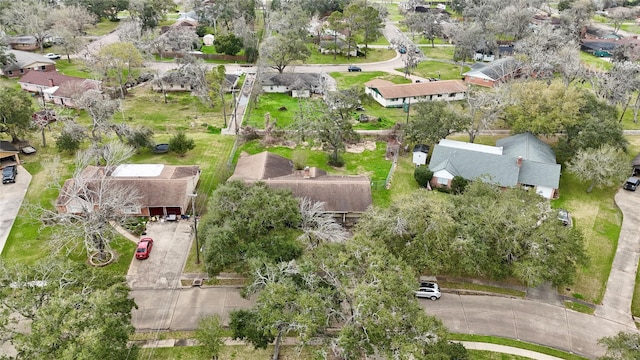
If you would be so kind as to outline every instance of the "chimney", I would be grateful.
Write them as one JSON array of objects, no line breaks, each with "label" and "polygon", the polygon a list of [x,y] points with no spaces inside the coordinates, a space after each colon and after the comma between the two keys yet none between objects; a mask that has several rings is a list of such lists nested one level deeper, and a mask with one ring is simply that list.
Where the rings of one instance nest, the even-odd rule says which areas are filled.
[{"label": "chimney", "polygon": [[306,165],[303,171],[303,178],[307,179],[311,177],[310,172],[310,168],[307,166]]},{"label": "chimney", "polygon": [[518,156],[517,161],[517,166],[520,167],[522,166],[523,158],[522,156]]},{"label": "chimney", "polygon": [[49,78],[51,79],[48,79],[49,87],[54,87],[54,83],[53,79]]}]

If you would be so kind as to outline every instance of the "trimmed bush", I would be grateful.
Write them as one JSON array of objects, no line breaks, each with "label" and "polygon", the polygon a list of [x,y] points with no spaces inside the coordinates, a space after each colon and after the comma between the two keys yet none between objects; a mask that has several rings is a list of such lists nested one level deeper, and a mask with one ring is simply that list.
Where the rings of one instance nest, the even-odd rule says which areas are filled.
[{"label": "trimmed bush", "polygon": [[416,181],[421,187],[426,188],[429,182],[432,178],[433,177],[433,173],[428,167],[424,166],[419,166],[415,168],[414,173],[414,177]]}]

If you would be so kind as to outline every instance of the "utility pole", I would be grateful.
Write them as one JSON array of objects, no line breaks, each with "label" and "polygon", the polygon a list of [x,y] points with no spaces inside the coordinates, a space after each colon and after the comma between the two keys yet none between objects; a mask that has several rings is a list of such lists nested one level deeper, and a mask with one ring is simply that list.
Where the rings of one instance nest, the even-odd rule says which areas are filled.
[{"label": "utility pole", "polygon": [[197,219],[195,207],[195,199],[197,196],[197,194],[194,189],[194,193],[190,194],[192,201],[192,215],[194,219],[194,231],[196,246],[196,260],[195,264],[200,264],[199,254],[200,250],[199,245],[197,231]]},{"label": "utility pole", "polygon": [[236,92],[238,91],[232,91],[233,97],[234,110],[233,113],[233,119],[235,126],[235,134],[238,135],[238,128],[237,111],[238,102],[237,104]]}]

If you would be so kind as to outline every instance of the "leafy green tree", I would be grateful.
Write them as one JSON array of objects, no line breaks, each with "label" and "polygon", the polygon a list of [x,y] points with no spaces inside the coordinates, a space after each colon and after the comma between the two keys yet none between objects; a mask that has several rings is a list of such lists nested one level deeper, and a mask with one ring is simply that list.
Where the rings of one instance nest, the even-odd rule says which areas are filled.
[{"label": "leafy green tree", "polygon": [[453,216],[456,226],[456,234],[451,243],[451,249],[455,249],[455,258],[453,262],[459,270],[467,274],[501,278],[507,276],[515,276],[530,286],[535,286],[544,281],[550,281],[555,285],[570,284],[578,267],[586,264],[587,260],[582,235],[578,229],[562,226],[548,202],[533,191],[518,188],[506,189],[480,181],[474,181],[468,185],[464,193],[454,197],[455,212]]},{"label": "leafy green tree", "polygon": [[426,166],[419,166],[415,168],[414,173],[414,178],[416,181],[421,187],[426,188],[433,177],[433,172]]},{"label": "leafy green tree", "polygon": [[136,307],[134,300],[129,296],[130,290],[127,286],[124,278],[97,268],[90,268],[85,265],[72,263],[65,259],[47,257],[32,265],[2,262],[0,266],[0,299],[3,305],[3,311],[0,315],[0,332],[4,339],[10,339],[17,351],[19,358],[38,359],[122,359],[136,356],[137,349],[128,343],[129,337],[134,331],[131,321],[131,310]]},{"label": "leafy green tree", "polygon": [[33,106],[29,93],[23,91],[19,88],[11,87],[0,87],[0,133],[5,133],[11,136],[14,143],[19,142],[21,137],[33,129],[35,129],[32,122]]},{"label": "leafy green tree", "polygon": [[568,171],[575,174],[584,181],[591,182],[586,193],[590,193],[595,186],[611,186],[620,182],[630,173],[631,169],[627,156],[623,150],[614,147],[610,145],[604,145],[598,148],[590,148],[579,150],[567,165]]},{"label": "leafy green tree", "polygon": [[282,73],[286,67],[294,61],[304,61],[309,57],[311,53],[306,44],[302,39],[294,38],[293,39],[280,35],[275,35],[266,39],[260,46],[260,53],[270,67]]},{"label": "leafy green tree", "polygon": [[74,138],[72,134],[64,131],[56,138],[56,146],[58,151],[72,153],[79,149],[81,142],[81,140]]},{"label": "leafy green tree", "polygon": [[381,30],[384,26],[384,22],[379,10],[374,7],[369,5],[361,8],[358,20],[357,30],[362,34],[362,39],[365,45],[365,50],[364,54],[366,59],[368,51],[368,44],[377,40],[382,34]]},{"label": "leafy green tree", "polygon": [[187,152],[195,148],[195,141],[192,139],[187,137],[183,131],[180,131],[172,137],[169,142],[169,150],[175,152],[180,156],[184,156]]},{"label": "leafy green tree", "polygon": [[301,244],[295,240],[299,233],[295,230],[300,222],[300,214],[297,201],[289,190],[269,188],[265,183],[247,184],[233,181],[220,186],[214,191],[209,202],[208,212],[200,223],[200,227],[204,244],[205,267],[210,275],[214,275],[225,269],[232,269],[239,272],[245,272],[249,261],[256,258],[269,262],[278,261],[288,261],[301,255]]},{"label": "leafy green tree", "polygon": [[3,66],[16,61],[14,54],[10,53],[7,52],[8,47],[3,45],[0,45],[0,65],[4,65]]},{"label": "leafy green tree", "polygon": [[328,93],[325,101],[328,105],[328,111],[321,113],[317,113],[313,126],[317,139],[332,151],[329,156],[329,165],[341,167],[344,163],[340,156],[340,151],[344,150],[347,142],[355,141],[360,138],[357,133],[353,130],[351,115],[359,103],[358,89],[352,88],[344,91],[337,91]]},{"label": "leafy green tree", "polygon": [[217,53],[223,53],[227,55],[236,55],[243,47],[243,40],[232,33],[229,33],[225,35],[220,35],[215,38],[214,43],[215,48]]},{"label": "leafy green tree", "polygon": [[198,324],[198,328],[196,331],[196,338],[200,345],[199,349],[201,354],[215,360],[217,360],[220,352],[224,344],[223,338],[224,336],[224,330],[219,315],[215,314],[215,315],[205,317],[200,319]]},{"label": "leafy green tree", "polygon": [[176,6],[173,0],[130,0],[128,8],[132,18],[140,20],[143,29],[151,29],[158,26],[159,22],[165,19],[167,12]]},{"label": "leafy green tree", "polygon": [[227,84],[226,75],[226,71],[224,65],[219,65],[206,74],[206,80],[208,84],[209,90],[209,97],[212,101],[212,106],[217,102],[213,99],[219,99],[222,106],[223,115],[224,121],[224,126],[227,127],[227,119],[225,99],[225,85]]},{"label": "leafy green tree", "polygon": [[105,17],[112,21],[118,21],[118,14],[120,11],[127,10],[129,6],[129,0],[64,0],[65,6],[70,6],[74,5],[83,7],[94,14],[99,19],[103,18]]},{"label": "leafy green tree", "polygon": [[598,358],[602,360],[625,360],[640,359],[640,334],[636,333],[630,333],[620,332],[614,336],[601,338],[598,343],[607,347],[607,351],[605,356]]},{"label": "leafy green tree", "polygon": [[415,110],[413,117],[406,126],[405,133],[407,140],[413,143],[418,143],[433,144],[455,132],[464,130],[468,125],[470,118],[462,116],[450,109],[446,103],[441,101],[430,101],[423,102],[413,105]]},{"label": "leafy green tree", "polygon": [[423,273],[439,274],[454,269],[455,252],[449,247],[455,236],[456,225],[452,216],[454,210],[449,201],[441,198],[434,198],[430,193],[423,191],[416,191],[395,201],[387,208],[374,207],[365,212],[356,226],[356,234],[382,242],[391,254],[401,259],[417,271]]},{"label": "leafy green tree", "polygon": [[102,46],[95,57],[95,65],[100,73],[104,74],[104,79],[115,82],[119,87],[121,98],[124,98],[126,91],[126,82],[135,76],[139,69],[143,64],[144,60],[141,54],[134,44],[129,42],[118,42]]},{"label": "leafy green tree", "polygon": [[304,343],[314,339],[321,340],[323,350],[335,357],[352,359],[365,357],[375,353],[386,357],[411,358],[439,358],[445,354],[433,346],[440,339],[446,341],[447,333],[439,320],[426,314],[418,305],[413,294],[416,284],[412,270],[404,263],[392,255],[378,242],[356,236],[353,240],[342,244],[323,244],[296,261],[254,269],[255,280],[248,290],[248,295],[260,289],[255,309],[251,310],[251,322],[245,323],[254,331],[276,341],[285,335],[296,336]]}]

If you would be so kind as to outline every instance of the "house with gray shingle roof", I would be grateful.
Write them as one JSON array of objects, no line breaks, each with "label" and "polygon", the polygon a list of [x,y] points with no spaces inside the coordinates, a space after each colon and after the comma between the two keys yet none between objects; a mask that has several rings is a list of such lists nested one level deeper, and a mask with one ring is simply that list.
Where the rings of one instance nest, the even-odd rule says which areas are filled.
[{"label": "house with gray shingle roof", "polygon": [[322,73],[263,73],[259,80],[263,92],[268,93],[288,93],[293,97],[300,97],[307,98],[314,94],[323,94],[324,90],[324,86],[330,76]]},{"label": "house with gray shingle roof", "polygon": [[463,74],[465,82],[480,86],[493,87],[499,83],[506,81],[519,75],[522,66],[519,61],[512,57],[504,57],[487,64],[478,63],[474,64],[472,70]]},{"label": "house with gray shingle roof", "polygon": [[303,170],[296,170],[292,161],[279,155],[267,152],[263,152],[253,155],[244,154],[239,158],[233,174],[227,181],[241,181],[247,183],[263,182],[272,188],[283,188],[290,189],[295,197],[302,198],[307,198],[315,202],[323,202],[325,211],[330,213],[339,221],[344,224],[350,224],[356,221],[360,216],[372,203],[370,179],[366,176],[353,176],[329,175],[323,170],[313,167],[307,167]]},{"label": "house with gray shingle roof", "polygon": [[435,146],[429,164],[429,169],[435,173],[431,181],[431,187],[450,187],[453,177],[460,176],[468,180],[472,180],[480,178],[503,187],[513,187],[520,186],[534,188],[537,193],[546,198],[556,198],[560,180],[561,166],[556,161],[555,154],[549,146],[530,133],[522,133],[496,141],[496,146],[489,146],[444,139]]},{"label": "house with gray shingle roof", "polygon": [[389,81],[380,79],[373,79],[365,84],[365,93],[370,96],[384,107],[402,107],[406,104],[414,104],[419,102],[432,101],[444,101],[463,100],[466,96],[468,89],[464,82],[457,80],[446,80],[407,84],[395,84]]},{"label": "house with gray shingle roof", "polygon": [[9,50],[5,53],[12,54],[15,58],[15,62],[11,62],[0,68],[0,74],[10,78],[19,77],[32,70],[39,71],[55,71],[55,61],[51,60],[40,54],[16,50]]}]

